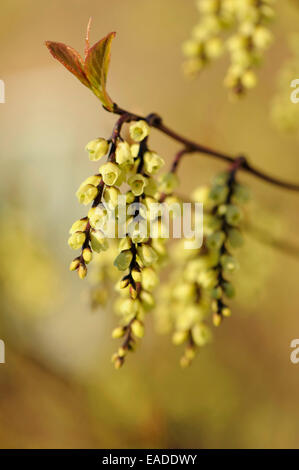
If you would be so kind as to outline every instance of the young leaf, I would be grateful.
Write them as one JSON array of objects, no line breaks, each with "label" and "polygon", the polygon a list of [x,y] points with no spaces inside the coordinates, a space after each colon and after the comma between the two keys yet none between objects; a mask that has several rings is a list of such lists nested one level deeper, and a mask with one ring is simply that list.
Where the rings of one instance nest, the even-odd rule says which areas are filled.
[{"label": "young leaf", "polygon": [[62,43],[50,41],[46,41],[45,43],[53,57],[61,63],[82,82],[87,87],[92,88],[87,77],[84,70],[84,64],[82,59],[78,52],[69,46]]},{"label": "young leaf", "polygon": [[111,43],[116,33],[112,32],[102,39],[89,49],[85,61],[84,67],[85,73],[91,85],[93,91],[98,97],[106,108],[111,111],[113,110],[113,103],[106,90],[106,83],[110,58]]}]

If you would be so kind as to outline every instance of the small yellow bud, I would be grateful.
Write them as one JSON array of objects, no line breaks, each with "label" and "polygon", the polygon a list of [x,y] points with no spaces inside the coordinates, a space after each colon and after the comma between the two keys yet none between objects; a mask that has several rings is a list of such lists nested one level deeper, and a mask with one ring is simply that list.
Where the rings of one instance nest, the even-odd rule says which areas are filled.
[{"label": "small yellow bud", "polygon": [[188,336],[188,335],[187,331],[177,331],[173,334],[172,339],[173,344],[178,345],[182,344],[183,343],[187,340]]},{"label": "small yellow bud", "polygon": [[149,177],[148,179],[147,177],[147,183],[144,189],[145,196],[156,197],[158,191],[158,187],[156,182],[154,178]]},{"label": "small yellow bud", "polygon": [[91,176],[90,176],[83,181],[80,186],[79,189],[87,185],[99,186],[98,185],[101,180],[101,176],[99,175],[93,175]]},{"label": "small yellow bud", "polygon": [[183,54],[187,57],[195,57],[199,55],[201,50],[201,45],[198,41],[191,39],[192,40],[188,40],[183,43],[182,48]]},{"label": "small yellow bud", "polygon": [[146,152],[144,155],[144,168],[146,173],[150,175],[156,173],[163,167],[165,163],[163,159],[159,155],[154,152]]},{"label": "small yellow bud", "polygon": [[87,273],[87,269],[85,265],[81,264],[80,265],[78,269],[78,275],[80,279],[84,279],[86,277]]},{"label": "small yellow bud", "polygon": [[104,183],[109,186],[113,186],[121,175],[121,169],[116,163],[108,162],[104,164],[99,168],[99,171],[102,175]]},{"label": "small yellow bud", "polygon": [[220,314],[216,313],[214,313],[213,316],[213,323],[215,327],[217,327],[221,324],[222,320],[222,316]]},{"label": "small yellow bud", "polygon": [[151,292],[156,286],[158,283],[158,279],[159,281],[157,274],[155,270],[149,267],[147,267],[142,270],[141,279],[142,287],[146,290]]},{"label": "small yellow bud", "polygon": [[119,254],[114,261],[114,265],[121,271],[128,269],[132,260],[133,256],[132,252],[130,250],[126,250],[119,253]]},{"label": "small yellow bud", "polygon": [[176,174],[172,173],[168,173],[164,175],[159,179],[160,183],[160,187],[159,188],[161,192],[167,194],[171,194],[176,188],[178,184],[178,179]]},{"label": "small yellow bud", "polygon": [[224,317],[229,317],[231,316],[231,312],[230,308],[226,307],[225,307],[223,308],[222,308],[221,312]]},{"label": "small yellow bud", "polygon": [[99,230],[95,230],[93,228],[90,232],[90,239],[92,250],[98,253],[102,251],[106,251],[108,248],[108,242],[106,238],[103,233]]},{"label": "small yellow bud", "polygon": [[195,352],[195,348],[191,346],[190,346],[186,348],[185,353],[185,357],[190,361],[194,359],[196,353]]},{"label": "small yellow bud", "polygon": [[131,327],[132,329],[133,334],[138,338],[142,338],[144,335],[144,325],[138,320],[134,320]]},{"label": "small yellow bud", "polygon": [[75,271],[79,266],[80,262],[78,258],[76,258],[71,262],[70,267],[70,271]]},{"label": "small yellow bud", "polygon": [[104,201],[108,204],[109,208],[113,209],[117,207],[118,203],[118,198],[120,194],[120,190],[118,188],[112,187],[105,187],[104,193],[103,196]]},{"label": "small yellow bud", "polygon": [[118,339],[124,336],[125,332],[125,329],[122,327],[119,327],[115,328],[112,332],[112,338],[114,339]]},{"label": "small yellow bud", "polygon": [[130,190],[126,195],[126,203],[129,204],[133,203],[135,200],[135,196]]},{"label": "small yellow bud", "polygon": [[117,145],[115,153],[116,161],[119,164],[123,164],[127,162],[133,163],[133,157],[131,151],[130,145],[126,142],[119,142]]},{"label": "small yellow bud", "polygon": [[98,191],[97,187],[91,184],[87,184],[87,185],[80,187],[78,191],[76,193],[79,203],[86,205],[87,205],[93,201],[96,197],[98,195]]},{"label": "small yellow bud", "polygon": [[130,249],[132,246],[132,242],[130,238],[128,237],[124,237],[126,238],[122,238],[119,243],[119,249],[120,253],[121,251],[130,250]]},{"label": "small yellow bud", "polygon": [[136,142],[140,142],[146,138],[149,134],[150,130],[150,126],[148,125],[146,121],[142,120],[136,122],[130,126],[130,135],[132,139]]},{"label": "small yellow bud", "polygon": [[74,222],[70,229],[69,233],[72,234],[77,231],[81,231],[84,232],[86,228],[88,222],[88,218],[86,217],[83,218]]},{"label": "small yellow bud", "polygon": [[127,276],[124,277],[124,278],[120,280],[119,287],[122,289],[124,289],[129,285],[130,281],[129,277]]},{"label": "small yellow bud", "polygon": [[131,145],[131,153],[134,158],[136,158],[138,156],[140,145],[138,144],[135,144]]},{"label": "small yellow bud", "polygon": [[140,299],[141,299],[143,304],[145,307],[145,308],[149,309],[153,307],[154,307],[155,303],[154,298],[152,294],[146,291],[142,290],[140,295]]},{"label": "small yellow bud", "polygon": [[114,360],[114,366],[116,370],[120,369],[122,366],[124,362],[124,358],[118,357]]},{"label": "small yellow bud", "polygon": [[131,272],[132,277],[135,282],[141,282],[142,276],[141,271],[136,269],[135,267]]},{"label": "small yellow bud", "polygon": [[130,295],[133,300],[135,300],[137,297],[138,293],[136,288],[131,285],[130,288]]},{"label": "small yellow bud", "polygon": [[97,226],[100,222],[104,225],[107,220],[108,217],[106,209],[101,205],[100,206],[94,207],[90,209],[88,213],[88,217],[91,227],[95,229],[100,227]]},{"label": "small yellow bud", "polygon": [[83,232],[75,232],[69,237],[68,242],[69,246],[73,249],[75,250],[81,248],[81,247],[84,243],[86,238],[86,234]]},{"label": "small yellow bud", "polygon": [[128,179],[128,184],[130,185],[132,192],[135,196],[140,196],[144,191],[145,185],[146,187],[147,182],[146,178],[142,175],[141,174],[137,174],[132,176]]},{"label": "small yellow bud", "polygon": [[88,247],[86,248],[84,248],[83,253],[82,253],[84,261],[88,264],[92,259],[92,252],[90,248]]},{"label": "small yellow bud", "polygon": [[141,260],[146,267],[150,266],[156,262],[158,258],[156,251],[151,247],[151,246],[143,244],[137,248],[137,250],[138,254],[141,259]]},{"label": "small yellow bud", "polygon": [[119,348],[117,353],[119,357],[123,358],[126,354],[127,352],[125,348],[121,347]]},{"label": "small yellow bud", "polygon": [[109,148],[109,144],[107,140],[103,138],[100,138],[93,140],[88,143],[85,148],[89,153],[89,159],[92,161],[96,161],[98,160],[107,154]]},{"label": "small yellow bud", "polygon": [[250,89],[255,87],[257,83],[257,79],[256,74],[251,70],[249,70],[245,72],[241,78],[242,83],[244,87]]}]

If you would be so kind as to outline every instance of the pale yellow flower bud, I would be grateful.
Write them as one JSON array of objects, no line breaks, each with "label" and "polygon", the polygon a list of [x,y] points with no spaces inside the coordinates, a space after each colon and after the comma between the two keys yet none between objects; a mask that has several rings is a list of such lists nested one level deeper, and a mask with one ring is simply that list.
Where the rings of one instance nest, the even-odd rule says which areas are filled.
[{"label": "pale yellow flower bud", "polygon": [[220,314],[214,313],[213,316],[213,323],[215,327],[219,326],[221,324],[222,320],[222,316]]},{"label": "pale yellow flower bud", "polygon": [[90,239],[92,250],[98,253],[102,251],[106,251],[108,248],[108,242],[106,238],[102,232],[101,231],[92,229],[90,232]]},{"label": "pale yellow flower bud", "polygon": [[68,242],[69,246],[73,249],[75,250],[81,248],[84,243],[86,238],[86,234],[83,232],[75,232],[69,237]]},{"label": "pale yellow flower bud", "polygon": [[136,158],[138,156],[140,145],[138,144],[132,144],[131,147],[131,153],[134,158]]},{"label": "pale yellow flower bud", "polygon": [[83,218],[74,222],[69,231],[70,234],[72,234],[77,231],[81,231],[84,232],[86,228],[88,222],[88,218],[86,217]]},{"label": "pale yellow flower bud", "polygon": [[88,143],[85,148],[89,153],[89,159],[92,161],[96,161],[98,160],[107,154],[109,148],[109,144],[107,140],[103,138],[100,138],[93,140]]},{"label": "pale yellow flower bud", "polygon": [[119,189],[114,187],[105,187],[104,194],[103,192],[103,197],[104,201],[108,204],[108,206],[112,209],[116,208],[118,204],[118,198],[120,195],[121,194]]},{"label": "pale yellow flower bud", "polygon": [[92,259],[92,252],[90,248],[88,246],[86,249],[85,247],[82,253],[84,261],[88,264]]},{"label": "pale yellow flower bud", "polygon": [[78,269],[78,275],[80,279],[84,279],[86,277],[87,273],[87,269],[85,265],[81,264],[80,265]]},{"label": "pale yellow flower bud", "polygon": [[142,278],[142,274],[144,274],[140,272],[142,271],[136,269],[135,267],[131,272],[132,277],[134,281],[138,283],[141,282]]},{"label": "pale yellow flower bud", "polygon": [[166,194],[170,194],[175,190],[178,185],[178,178],[176,174],[172,173],[168,173],[164,175],[159,179],[160,183],[160,187],[159,188],[161,192]]},{"label": "pale yellow flower bud", "polygon": [[86,205],[87,205],[93,201],[96,197],[98,195],[98,191],[97,187],[96,187],[91,184],[87,184],[86,186],[80,187],[76,194],[78,199],[79,203]]},{"label": "pale yellow flower bud", "polygon": [[138,338],[142,338],[144,335],[144,325],[138,320],[134,320],[132,324],[132,331],[134,335]]},{"label": "pale yellow flower bud", "polygon": [[144,157],[144,168],[146,173],[150,175],[153,174],[157,173],[164,165],[165,164],[164,159],[160,157],[157,153],[153,152],[145,152]]},{"label": "pale yellow flower bud", "polygon": [[126,238],[122,238],[119,243],[119,249],[120,253],[121,251],[130,250],[131,246],[132,246],[132,242],[130,238],[128,237],[124,237]]},{"label": "pale yellow flower bud", "polygon": [[133,203],[135,200],[135,196],[130,190],[126,195],[126,203],[129,204]]},{"label": "pale yellow flower bud", "polygon": [[71,270],[69,271],[74,271],[79,267],[80,263],[80,262],[78,258],[75,258],[71,263],[69,269]]},{"label": "pale yellow flower bud", "polygon": [[83,181],[80,186],[79,189],[83,187],[84,186],[89,185],[89,184],[97,187],[101,180],[101,176],[99,175],[93,175],[91,176],[90,176]]},{"label": "pale yellow flower bud", "polygon": [[214,59],[220,56],[223,50],[223,43],[220,37],[216,37],[209,39],[205,44],[205,52],[206,56],[210,59]]},{"label": "pale yellow flower bud", "polygon": [[132,252],[130,250],[126,250],[119,253],[119,254],[114,261],[114,265],[121,271],[128,269],[132,260],[133,256]]},{"label": "pale yellow flower bud", "polygon": [[103,221],[104,222],[107,218],[107,211],[101,206],[97,206],[99,207],[94,207],[90,209],[88,213],[88,217],[91,227],[96,229],[98,224]]},{"label": "pale yellow flower bud", "polygon": [[241,78],[242,83],[244,87],[250,89],[255,87],[257,83],[257,77],[255,73],[251,70],[249,70],[245,72]]},{"label": "pale yellow flower bud", "polygon": [[147,267],[142,270],[141,277],[141,279],[142,287],[146,290],[151,292],[157,285],[159,280],[157,275],[154,269]]},{"label": "pale yellow flower bud", "polygon": [[188,336],[188,335],[187,331],[177,331],[173,334],[172,339],[173,344],[178,345],[182,344],[183,343],[187,340]]},{"label": "pale yellow flower bud", "polygon": [[195,293],[195,289],[194,284],[185,282],[181,282],[181,283],[177,285],[175,290],[174,291],[173,296],[174,294],[175,299],[183,301],[188,301],[193,299]]},{"label": "pale yellow flower bud", "polygon": [[200,53],[202,48],[201,44],[197,41],[192,39],[185,41],[182,46],[182,50],[184,55],[187,57],[197,57]]},{"label": "pale yellow flower bud", "polygon": [[211,332],[208,326],[203,323],[197,323],[192,329],[192,337],[194,341],[197,346],[203,346],[210,342],[211,338]]},{"label": "pale yellow flower bud", "polygon": [[149,134],[150,130],[150,127],[145,120],[141,120],[134,123],[130,126],[130,135],[132,139],[136,142],[140,142],[146,138]]},{"label": "pale yellow flower bud", "polygon": [[126,142],[118,142],[115,153],[116,161],[119,164],[123,164],[127,162],[133,162],[133,157],[131,152],[130,145]]},{"label": "pale yellow flower bud", "polygon": [[112,338],[114,339],[118,339],[124,336],[125,332],[125,329],[122,327],[119,327],[115,328],[112,332]]},{"label": "pale yellow flower bud", "polygon": [[154,307],[155,303],[154,298],[152,294],[146,291],[142,290],[140,294],[140,300],[141,298],[143,305],[146,307],[144,308],[150,309]]},{"label": "pale yellow flower bud", "polygon": [[157,193],[158,189],[156,181],[153,178],[149,177],[151,178],[147,178],[147,184],[144,189],[144,192],[146,196],[155,197],[157,196]]},{"label": "pale yellow flower bud", "polygon": [[104,183],[109,186],[113,186],[117,181],[121,175],[121,170],[117,164],[112,162],[108,162],[104,164],[99,168],[99,171],[102,175]]},{"label": "pale yellow flower bud", "polygon": [[151,246],[142,244],[144,245],[139,246],[137,249],[138,254],[141,259],[141,260],[146,267],[150,266],[156,262],[158,258],[157,254],[153,248]]},{"label": "pale yellow flower bud", "polygon": [[145,185],[146,187],[147,182],[146,178],[142,175],[141,174],[137,174],[132,176],[128,179],[128,184],[130,185],[132,192],[135,196],[140,196],[144,191]]},{"label": "pale yellow flower bud", "polygon": [[231,315],[231,310],[227,307],[223,307],[225,308],[222,308],[221,312],[224,317],[230,317]]}]

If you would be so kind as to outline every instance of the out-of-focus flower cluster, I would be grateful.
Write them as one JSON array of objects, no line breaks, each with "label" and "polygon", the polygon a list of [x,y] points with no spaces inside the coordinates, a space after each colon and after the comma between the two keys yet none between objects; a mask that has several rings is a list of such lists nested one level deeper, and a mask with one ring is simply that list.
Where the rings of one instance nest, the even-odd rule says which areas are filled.
[{"label": "out-of-focus flower cluster", "polygon": [[[296,132],[299,128],[299,93],[298,91],[299,83],[295,83],[295,89],[290,87],[292,83],[295,79],[299,79],[299,33],[292,35],[289,39],[291,53],[291,57],[283,66],[280,71],[278,78],[278,88],[273,100],[271,107],[271,116],[274,123],[279,130],[290,132]],[[292,101],[292,96],[294,93],[294,98]]]},{"label": "out-of-focus flower cluster", "polygon": [[234,296],[235,291],[231,281],[231,276],[238,267],[237,259],[232,255],[232,251],[242,245],[243,240],[240,228],[242,217],[241,205],[249,199],[248,189],[237,182],[235,176],[235,169],[217,176],[210,187],[202,187],[195,191],[193,196],[195,201],[203,203],[205,209],[204,220],[204,239],[202,247],[196,250],[184,250],[183,241],[175,244],[172,250],[175,268],[168,283],[161,287],[158,306],[156,313],[158,328],[163,332],[173,331],[173,342],[177,345],[185,343],[186,347],[181,362],[182,367],[189,365],[195,355],[197,347],[203,346],[211,340],[211,332],[206,320],[212,310],[213,316],[213,324],[218,327],[224,317],[229,317],[232,313],[226,301]]},{"label": "out-of-focus flower cluster", "polygon": [[[158,203],[162,196],[166,201],[176,187],[177,179],[173,173],[167,173],[159,177],[155,176],[164,165],[164,159],[148,148],[148,136],[151,128],[145,120],[133,122],[130,127],[130,137],[134,143],[131,144],[120,136],[121,128],[114,130],[111,139],[106,140],[102,138],[89,142],[86,148],[92,161],[97,161],[107,154],[107,161],[99,167],[99,172],[83,181],[76,194],[80,203],[91,206],[86,217],[76,221],[70,229],[69,245],[73,249],[80,249],[80,254],[71,262],[70,269],[77,272],[81,280],[87,275],[87,265],[92,259],[95,253],[99,254],[94,279],[98,279],[98,284],[93,283],[92,294],[92,306],[104,305],[109,295],[107,288],[109,279],[115,280],[115,274],[111,271],[113,263],[118,270],[125,273],[116,286],[119,297],[115,304],[116,311],[120,318],[119,325],[113,332],[113,338],[122,338],[122,345],[113,357],[114,367],[119,368],[123,363],[127,352],[134,349],[137,338],[141,338],[144,333],[144,316],[154,305],[154,298],[152,292],[158,281],[157,268],[166,255],[165,240],[161,238],[163,228],[160,215],[155,215],[154,221],[151,209],[152,203]],[[155,237],[149,237],[149,226],[155,232]]]},{"label": "out-of-focus flower cluster", "polygon": [[226,49],[230,56],[230,64],[224,82],[226,87],[238,95],[255,86],[257,81],[255,69],[260,62],[264,52],[269,46],[272,40],[272,34],[268,28],[268,24],[272,19],[274,15],[273,5],[276,0],[198,0],[197,3],[200,14],[199,22],[192,31],[192,37],[183,44],[183,52],[186,59],[184,63],[184,70],[187,75],[195,76],[208,64],[220,56]]}]

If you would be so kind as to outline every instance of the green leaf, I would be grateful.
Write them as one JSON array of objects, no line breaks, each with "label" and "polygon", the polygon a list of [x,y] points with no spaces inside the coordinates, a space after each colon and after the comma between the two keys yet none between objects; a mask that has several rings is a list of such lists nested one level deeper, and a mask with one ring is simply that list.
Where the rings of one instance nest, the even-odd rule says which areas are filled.
[{"label": "green leaf", "polygon": [[106,108],[111,111],[113,110],[113,103],[106,90],[106,83],[110,59],[110,53],[112,40],[115,36],[116,32],[112,32],[98,42],[88,50],[84,66],[85,73],[91,85],[92,90],[101,101]]},{"label": "green leaf", "polygon": [[50,41],[46,41],[45,43],[53,57],[61,63],[82,82],[87,87],[91,88],[89,81],[85,73],[83,60],[77,51],[63,43],[56,42]]}]

